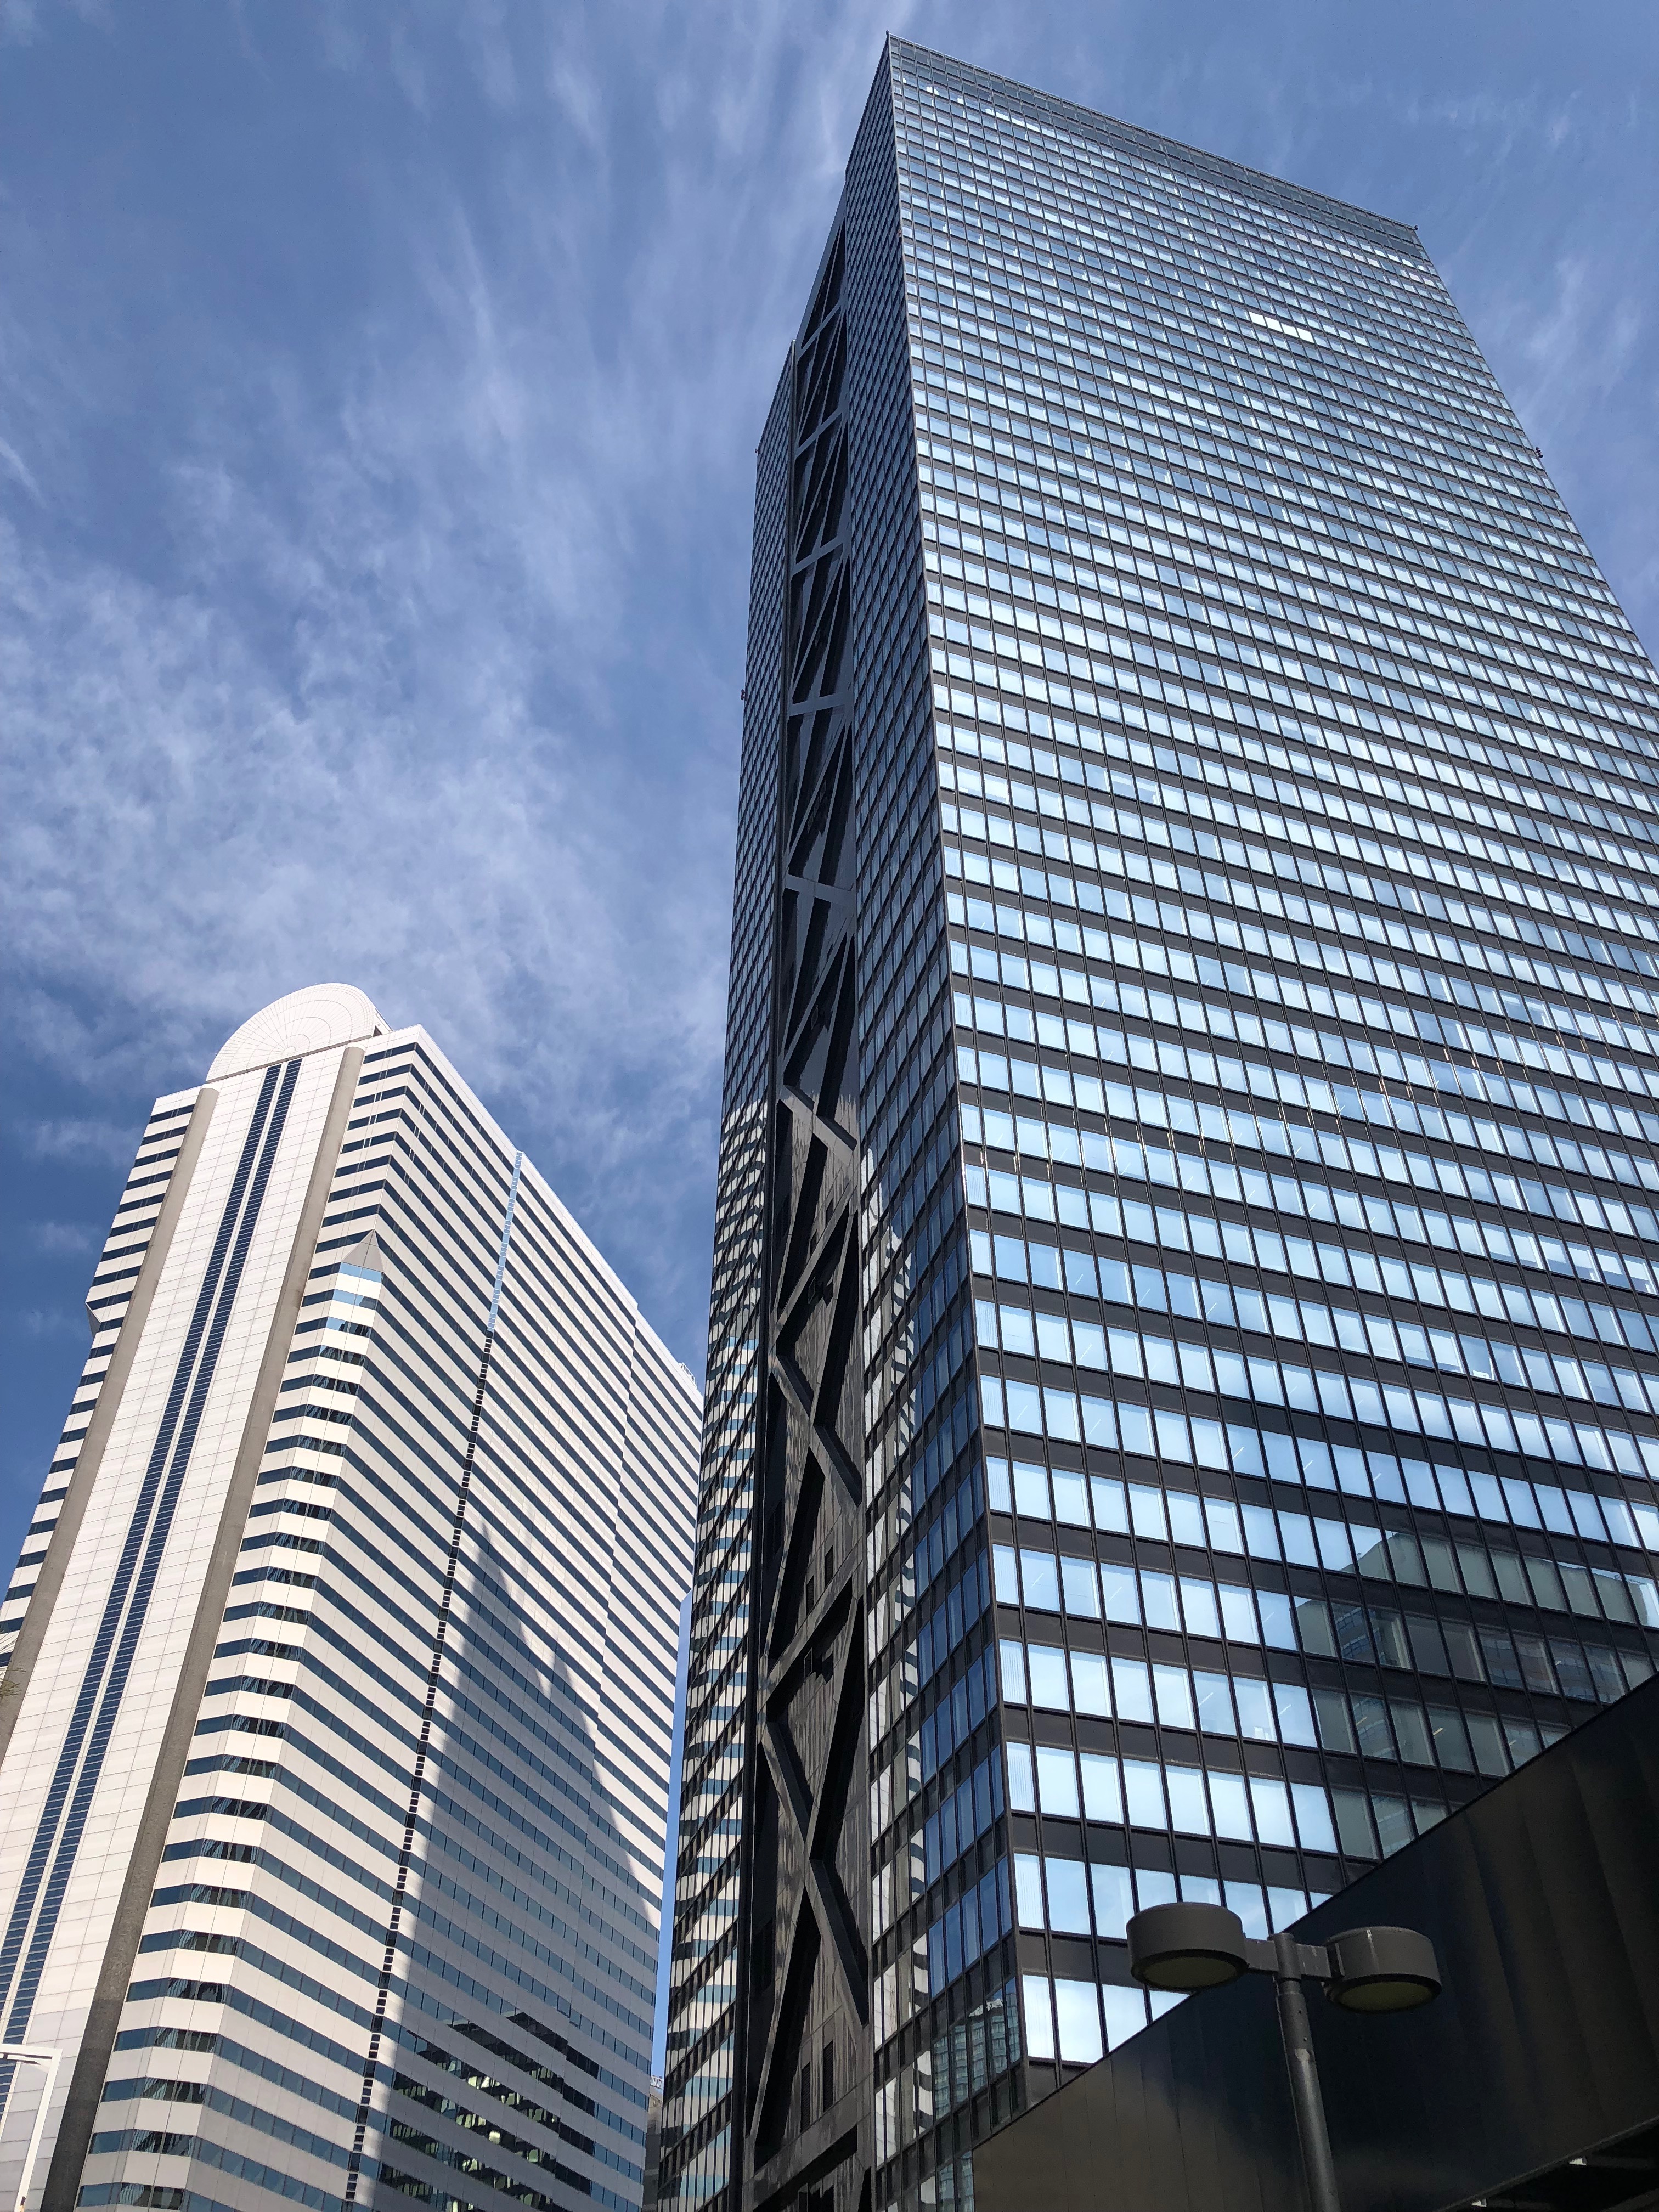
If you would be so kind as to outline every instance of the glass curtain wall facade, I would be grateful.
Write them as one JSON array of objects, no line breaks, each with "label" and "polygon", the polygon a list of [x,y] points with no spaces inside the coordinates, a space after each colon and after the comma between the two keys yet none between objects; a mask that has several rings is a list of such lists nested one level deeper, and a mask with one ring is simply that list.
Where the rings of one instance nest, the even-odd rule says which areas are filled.
[{"label": "glass curtain wall facade", "polygon": [[[690,1565],[699,1412],[696,1389],[533,1165],[514,1151],[422,1030],[387,1030],[362,994],[334,987],[295,994],[244,1025],[199,1085],[157,1102],[88,1298],[95,1340],[29,1544],[1,1618],[0,1996],[6,2037],[62,2056],[30,2206],[386,2206],[635,2208],[642,2192],[679,1607]],[[17,2070],[3,2130],[8,2202],[14,2202],[43,2075]]]},{"label": "glass curtain wall facade", "polygon": [[[1659,682],[1412,229],[890,41],[762,455],[738,908],[771,916],[736,938],[727,1152],[764,1126],[743,1205],[745,1531],[720,1559],[749,1631],[702,1695],[729,1790],[688,1815],[665,2100],[664,2202],[905,2205],[970,2203],[973,2144],[1009,2113],[1147,2022],[1121,1941],[1129,1912],[1173,1896],[1224,1899],[1255,1934],[1283,1925],[1650,1673],[1659,1639],[1658,969],[1646,944],[1659,860]],[[802,1358],[802,1283],[836,1316],[847,1280],[830,1185],[856,1159],[859,1304],[850,1352],[828,1322]],[[860,1516],[857,1666],[835,1613],[848,1506]],[[823,1076],[842,1019],[847,957],[856,976],[848,1060]],[[867,1892],[825,1883],[864,1843]],[[809,1657],[829,1725],[799,1721]],[[827,623],[842,661],[811,660]]]}]

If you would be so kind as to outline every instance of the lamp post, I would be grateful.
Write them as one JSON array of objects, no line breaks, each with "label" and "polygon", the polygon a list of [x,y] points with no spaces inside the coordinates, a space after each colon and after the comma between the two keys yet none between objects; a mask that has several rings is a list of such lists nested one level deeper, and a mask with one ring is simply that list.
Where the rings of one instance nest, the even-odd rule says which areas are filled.
[{"label": "lamp post", "polygon": [[1238,1916],[1219,1905],[1204,1903],[1172,1903],[1147,1908],[1127,1923],[1130,1972],[1135,1979],[1152,1989],[1184,1994],[1228,1984],[1251,1972],[1273,1976],[1298,2136],[1314,2212],[1340,2212],[1333,2157],[1316,2070],[1303,1983],[1310,1979],[1322,1984],[1328,1999],[1350,2011],[1369,2014],[1406,2011],[1431,2001],[1442,1988],[1436,1954],[1429,1939],[1416,1931],[1388,1926],[1343,1931],[1325,1945],[1305,1944],[1284,1933],[1261,1942],[1247,1936]]}]

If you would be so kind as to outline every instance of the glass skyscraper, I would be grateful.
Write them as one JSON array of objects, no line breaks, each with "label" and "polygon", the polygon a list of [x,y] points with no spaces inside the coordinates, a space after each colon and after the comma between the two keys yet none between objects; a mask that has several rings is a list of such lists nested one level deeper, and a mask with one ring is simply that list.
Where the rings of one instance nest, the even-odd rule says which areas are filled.
[{"label": "glass skyscraper", "polygon": [[537,1170],[510,1144],[421,1028],[389,1030],[361,991],[321,986],[268,1006],[231,1037],[201,1083],[155,1102],[87,1299],[93,1346],[0,1620],[0,2039],[41,2058],[1,2072],[0,2178],[13,2205],[43,2094],[49,2097],[27,2212],[124,2204],[186,2212],[281,2206],[633,2211],[642,2193],[680,1601],[690,1566],[699,1409],[696,1389]]},{"label": "glass skyscraper", "polygon": [[1659,683],[1413,229],[892,41],[759,452],[728,1045],[664,2129],[664,2203],[823,2209],[971,2203],[973,2146],[1004,2118],[1147,2021],[1121,1942],[1130,1911],[1176,1896],[1225,1900],[1255,1934],[1282,1926],[1649,1674],[1659,1631],[1659,972],[1650,948],[1659,866]]}]

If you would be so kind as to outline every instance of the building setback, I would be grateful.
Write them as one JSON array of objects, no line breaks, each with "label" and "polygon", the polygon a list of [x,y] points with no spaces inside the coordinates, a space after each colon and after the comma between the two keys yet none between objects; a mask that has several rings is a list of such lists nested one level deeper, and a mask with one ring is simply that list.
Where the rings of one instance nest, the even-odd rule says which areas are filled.
[{"label": "building setback", "polygon": [[975,2142],[1149,2018],[1121,1940],[1132,1910],[1176,1895],[1224,1899],[1256,1933],[1287,1923],[1650,1673],[1659,1468],[1659,1003],[1653,956],[1659,684],[1413,230],[894,41],[885,49],[822,261],[759,446],[726,1072],[663,2136],[665,2206],[967,2204]]},{"label": "building setback", "polygon": [[[679,1607],[689,1573],[700,1408],[696,1391],[537,1170],[509,1144],[422,1029],[388,1030],[362,992],[331,985],[283,999],[237,1030],[200,1085],[156,1102],[88,1298],[94,1346],[0,1622],[0,2008],[4,2039],[61,2054],[30,2204],[255,2209],[271,2203],[635,2208],[641,2196]],[[1,2182],[12,2202],[45,2071],[23,2065],[9,2082]]]}]

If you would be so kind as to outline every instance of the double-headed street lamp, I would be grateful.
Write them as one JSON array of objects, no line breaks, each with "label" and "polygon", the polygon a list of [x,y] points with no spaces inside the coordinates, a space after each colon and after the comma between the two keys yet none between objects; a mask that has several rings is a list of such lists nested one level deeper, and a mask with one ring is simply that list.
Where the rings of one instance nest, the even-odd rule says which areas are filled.
[{"label": "double-headed street lamp", "polygon": [[1436,1954],[1428,1938],[1413,1930],[1387,1926],[1351,1929],[1322,1945],[1305,1944],[1284,1933],[1262,1942],[1248,1937],[1237,1916],[1218,1904],[1172,1903],[1148,1908],[1129,1919],[1127,1930],[1131,1974],[1148,1988],[1184,1995],[1230,1983],[1251,1972],[1271,1975],[1275,1980],[1279,2014],[1299,2139],[1314,2212],[1340,2212],[1334,2167],[1319,2086],[1303,1984],[1310,1979],[1322,1983],[1328,1998],[1348,2011],[1373,2014],[1410,2010],[1431,2000],[1442,1988]]}]

